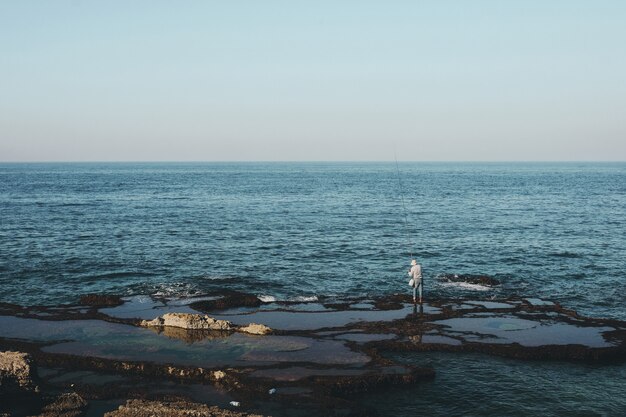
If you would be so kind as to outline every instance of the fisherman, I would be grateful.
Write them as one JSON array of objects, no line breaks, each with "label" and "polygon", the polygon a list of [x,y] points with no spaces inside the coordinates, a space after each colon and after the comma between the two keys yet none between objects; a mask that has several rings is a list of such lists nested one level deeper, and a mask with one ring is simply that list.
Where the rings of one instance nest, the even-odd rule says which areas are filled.
[{"label": "fisherman", "polygon": [[416,294],[418,286],[419,288],[419,303],[422,304],[422,293],[423,289],[422,274],[422,269],[421,265],[417,263],[417,262],[414,258],[411,262],[411,267],[408,274],[411,278],[409,285],[413,287],[413,300],[415,305],[416,301]]}]

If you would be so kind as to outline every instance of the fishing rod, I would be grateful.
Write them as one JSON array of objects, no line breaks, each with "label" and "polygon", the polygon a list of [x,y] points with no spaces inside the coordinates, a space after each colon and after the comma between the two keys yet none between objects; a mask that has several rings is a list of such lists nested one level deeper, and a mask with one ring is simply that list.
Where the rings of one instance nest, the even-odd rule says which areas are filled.
[{"label": "fishing rod", "polygon": [[403,209],[405,226],[408,240],[408,244],[410,256],[411,260],[413,258],[411,240],[411,235],[408,223],[408,217],[405,203],[403,190],[401,178],[398,161],[396,151],[394,147],[394,156],[396,165],[398,182],[399,186],[399,192],[401,199]]}]

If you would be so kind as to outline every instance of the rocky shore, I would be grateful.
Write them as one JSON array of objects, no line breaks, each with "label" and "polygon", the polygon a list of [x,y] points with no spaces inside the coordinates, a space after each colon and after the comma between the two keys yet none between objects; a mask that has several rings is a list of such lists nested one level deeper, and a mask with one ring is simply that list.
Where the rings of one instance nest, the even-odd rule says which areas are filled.
[{"label": "rocky shore", "polygon": [[361,298],[295,303],[264,303],[253,295],[230,292],[186,299],[138,298],[94,295],[82,297],[79,304],[52,307],[0,304],[0,415],[78,416],[82,415],[143,416],[352,415],[377,415],[377,410],[365,408],[350,399],[356,393],[412,385],[437,377],[435,368],[399,364],[389,358],[389,352],[409,352],[417,357],[423,352],[475,352],[524,360],[559,360],[591,362],[622,362],[626,357],[626,322],[582,317],[552,301],[529,298],[494,300],[432,300],[421,306],[412,304],[407,296],[398,294],[372,299]]}]

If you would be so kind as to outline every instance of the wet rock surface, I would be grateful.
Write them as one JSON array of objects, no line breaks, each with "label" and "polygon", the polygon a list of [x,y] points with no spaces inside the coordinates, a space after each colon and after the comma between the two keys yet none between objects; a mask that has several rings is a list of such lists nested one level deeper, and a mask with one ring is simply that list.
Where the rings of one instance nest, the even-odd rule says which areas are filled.
[{"label": "wet rock surface", "polygon": [[0,352],[0,395],[10,393],[18,393],[21,391],[39,391],[34,380],[35,376],[33,369],[33,362],[31,356],[26,353],[10,351]]},{"label": "wet rock surface", "polygon": [[51,403],[43,407],[42,412],[36,417],[78,417],[83,415],[88,403],[79,395],[75,393],[64,393],[57,398]]},{"label": "wet rock surface", "polygon": [[118,296],[114,295],[96,294],[88,294],[80,297],[79,302],[80,305],[98,307],[112,307],[117,306],[123,304],[123,300]]},{"label": "wet rock surface", "polygon": [[[72,389],[88,402],[138,397],[119,410],[108,409],[109,415],[209,415],[207,410],[216,404],[221,408],[209,412],[228,412],[230,400],[242,403],[237,411],[266,414],[268,404],[279,403],[286,407],[298,406],[302,415],[332,415],[369,414],[348,398],[355,393],[384,389],[391,386],[416,384],[435,377],[436,369],[400,365],[386,358],[385,352],[476,352],[519,359],[586,361],[624,361],[626,357],[626,322],[582,317],[555,302],[533,298],[490,300],[430,300],[422,305],[413,305],[409,295],[398,294],[374,299],[357,298],[310,306],[306,303],[268,303],[255,307],[238,304],[211,317],[186,311],[191,304],[217,300],[160,300],[147,303],[148,309],[126,309],[121,323],[108,318],[105,311],[120,312],[120,307],[99,309],[88,314],[73,315],[74,306],[52,308],[7,306],[0,313],[0,348],[28,353],[36,364],[55,371],[42,376],[43,390]],[[162,310],[169,311],[156,319],[142,322],[133,312],[146,316]],[[154,414],[137,414],[149,409]],[[53,314],[57,321],[49,321],[49,314]],[[73,319],[58,320],[67,314]]]},{"label": "wet rock surface", "polygon": [[263,417],[255,414],[225,410],[215,406],[210,407],[206,405],[186,401],[168,402],[156,401],[134,400],[129,400],[125,405],[120,406],[118,410],[106,413],[104,417]]},{"label": "wet rock surface", "polygon": [[238,307],[258,307],[263,303],[260,299],[254,295],[233,291],[228,291],[220,298],[213,300],[208,300],[198,301],[190,304],[190,307],[198,311],[210,313],[215,311]]}]

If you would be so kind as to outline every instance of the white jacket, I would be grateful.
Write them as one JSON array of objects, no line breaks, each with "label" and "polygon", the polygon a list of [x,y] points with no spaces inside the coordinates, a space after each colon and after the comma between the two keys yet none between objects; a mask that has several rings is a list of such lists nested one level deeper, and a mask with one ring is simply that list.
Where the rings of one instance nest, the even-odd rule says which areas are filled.
[{"label": "white jacket", "polygon": [[420,264],[419,264],[412,266],[408,274],[414,281],[415,282],[415,286],[417,286],[421,283],[422,277],[422,269]]}]

